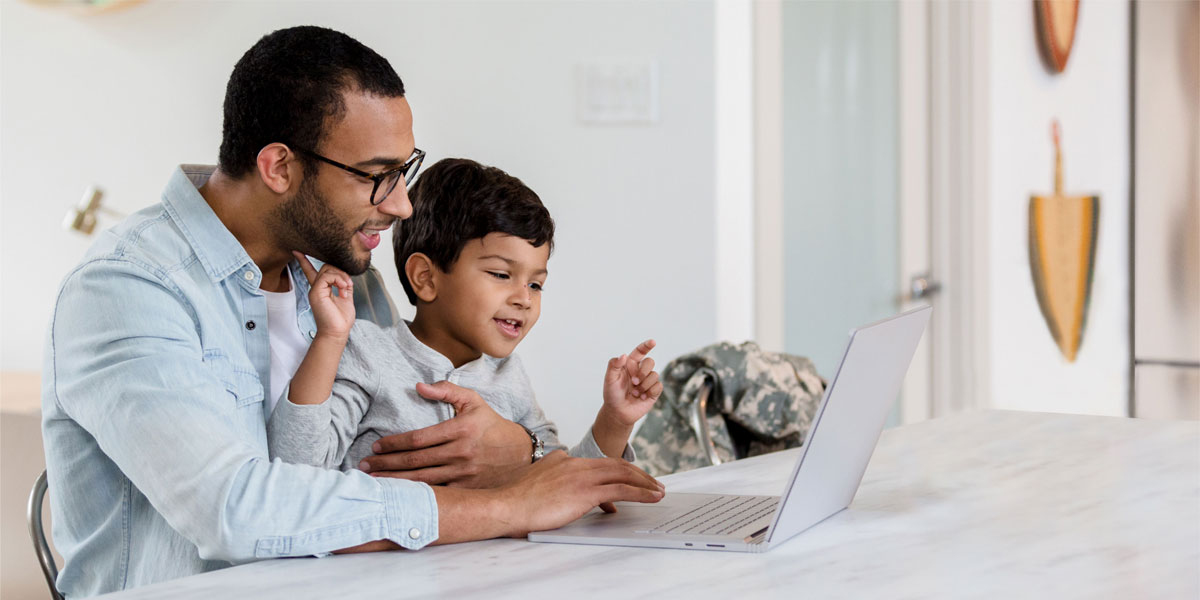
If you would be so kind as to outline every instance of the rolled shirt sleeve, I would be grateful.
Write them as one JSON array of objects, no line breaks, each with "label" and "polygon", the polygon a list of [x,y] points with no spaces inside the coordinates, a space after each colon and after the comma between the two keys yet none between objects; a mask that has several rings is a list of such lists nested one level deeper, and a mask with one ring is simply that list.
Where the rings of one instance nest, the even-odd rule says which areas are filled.
[{"label": "rolled shirt sleeve", "polygon": [[[582,440],[567,452],[571,456],[586,458],[604,458],[606,456],[600,448],[595,440],[590,427]],[[621,458],[629,462],[634,462],[636,459],[636,454],[631,445],[627,442],[623,452]]]}]

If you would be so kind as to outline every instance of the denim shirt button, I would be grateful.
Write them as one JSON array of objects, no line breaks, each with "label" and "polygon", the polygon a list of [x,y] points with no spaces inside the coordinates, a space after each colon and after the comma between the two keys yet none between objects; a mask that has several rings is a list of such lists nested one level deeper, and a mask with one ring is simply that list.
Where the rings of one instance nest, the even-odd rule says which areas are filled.
[{"label": "denim shirt button", "polygon": [[244,272],[244,278],[248,281],[252,281],[255,277],[254,272],[250,270],[248,270]]},{"label": "denim shirt button", "polygon": [[408,534],[411,539],[419,539],[421,534],[420,530],[416,528],[413,528],[409,530]]},{"label": "denim shirt button", "polygon": [[313,330],[309,330],[308,334],[310,338],[315,338],[315,333],[317,333]]}]

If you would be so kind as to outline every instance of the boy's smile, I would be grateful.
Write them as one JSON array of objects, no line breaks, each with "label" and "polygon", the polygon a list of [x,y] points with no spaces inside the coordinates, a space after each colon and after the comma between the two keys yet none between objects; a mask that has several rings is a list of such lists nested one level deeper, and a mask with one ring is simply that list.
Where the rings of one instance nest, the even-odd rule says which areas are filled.
[{"label": "boy's smile", "polygon": [[494,232],[465,244],[459,257],[448,272],[433,268],[433,285],[436,295],[432,301],[420,303],[412,329],[418,339],[447,357],[457,367],[476,359],[482,354],[500,358],[508,356],[530,331],[540,316],[541,293],[546,277],[550,249],[548,243],[538,247],[519,237]]},{"label": "boy's smile", "polygon": [[514,339],[518,339],[521,335],[521,329],[523,322],[518,319],[502,319],[499,318],[495,319],[503,334]]}]

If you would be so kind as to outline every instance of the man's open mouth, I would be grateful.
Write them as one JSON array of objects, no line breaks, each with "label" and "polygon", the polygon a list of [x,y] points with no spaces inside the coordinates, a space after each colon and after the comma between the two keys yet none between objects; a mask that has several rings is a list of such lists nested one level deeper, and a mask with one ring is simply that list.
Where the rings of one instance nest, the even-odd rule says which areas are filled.
[{"label": "man's open mouth", "polygon": [[380,236],[378,232],[370,230],[359,229],[356,234],[368,250],[372,250],[378,246],[380,242]]},{"label": "man's open mouth", "polygon": [[380,234],[384,231],[391,228],[392,223],[373,223],[367,222],[355,232],[368,250],[372,250],[378,246],[380,242]]}]

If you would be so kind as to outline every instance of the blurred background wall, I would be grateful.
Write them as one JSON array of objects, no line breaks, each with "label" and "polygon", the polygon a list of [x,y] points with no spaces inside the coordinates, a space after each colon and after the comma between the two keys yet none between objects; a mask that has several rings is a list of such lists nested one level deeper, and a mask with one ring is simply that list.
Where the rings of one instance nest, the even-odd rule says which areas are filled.
[{"label": "blurred background wall", "polygon": [[[503,168],[527,183],[545,202],[559,225],[539,324],[519,349],[543,405],[569,440],[583,435],[600,403],[600,385],[606,361],[651,336],[661,342],[654,354],[665,359],[708,343],[714,338],[714,136],[713,9],[704,2],[144,2],[122,10],[84,17],[19,2],[4,2],[0,152],[3,253],[2,369],[40,370],[43,336],[59,281],[81,256],[91,240],[60,229],[62,217],[90,183],[106,189],[105,204],[126,213],[156,202],[173,167],[180,163],[216,163],[225,82],[237,58],[267,31],[298,24],[319,24],[344,31],[389,58],[404,81],[414,113],[417,144],[429,153],[426,165],[442,157],[465,156]],[[577,118],[576,70],[583,65],[610,63],[655,64],[659,75],[657,123],[588,125]],[[397,303],[405,304],[386,237],[372,262],[385,274]]]}]

